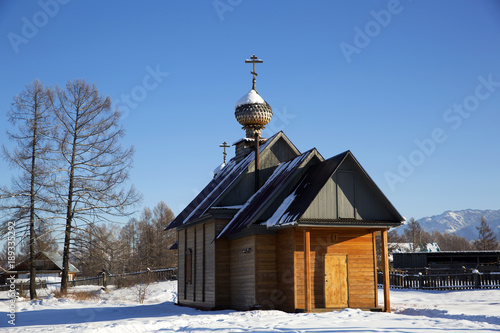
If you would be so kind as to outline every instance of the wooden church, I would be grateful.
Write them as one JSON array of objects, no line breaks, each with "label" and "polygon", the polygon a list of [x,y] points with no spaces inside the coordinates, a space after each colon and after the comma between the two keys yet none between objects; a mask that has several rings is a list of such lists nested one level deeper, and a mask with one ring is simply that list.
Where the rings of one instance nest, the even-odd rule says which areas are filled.
[{"label": "wooden church", "polygon": [[[315,148],[301,153],[282,131],[265,140],[259,135],[272,116],[272,109],[257,92],[255,85],[255,63],[263,62],[254,56],[247,63],[253,63],[253,88],[236,103],[235,117],[246,131],[246,137],[235,143],[235,157],[222,166],[208,184],[180,214],[170,223],[167,229],[176,228],[178,235],[178,304],[204,309],[277,309],[289,312],[309,312],[348,308],[390,311],[387,248],[387,230],[401,225],[403,218],[379,189],[349,150],[325,160]],[[377,287],[377,256],[376,237],[381,233],[384,291],[383,307],[379,306]]]}]

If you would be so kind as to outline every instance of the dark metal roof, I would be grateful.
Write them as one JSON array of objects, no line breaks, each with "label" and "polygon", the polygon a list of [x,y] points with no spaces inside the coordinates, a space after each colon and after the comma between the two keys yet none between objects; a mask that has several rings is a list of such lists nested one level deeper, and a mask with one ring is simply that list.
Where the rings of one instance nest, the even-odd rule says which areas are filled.
[{"label": "dark metal roof", "polygon": [[[165,230],[175,228],[201,217],[229,187],[248,167],[255,158],[255,153],[251,152],[246,158],[237,163],[233,157],[229,162],[191,202],[174,220],[169,223]],[[262,152],[273,139],[277,137],[279,133],[266,140],[268,141],[260,147],[260,152]]]},{"label": "dark metal roof", "polygon": [[[63,270],[63,258],[59,253],[55,252],[49,252],[39,251],[34,254],[35,260],[43,260],[47,259],[48,261],[53,263],[59,270]],[[29,261],[30,257],[29,255],[25,258],[15,266],[14,270],[18,270],[18,267]],[[69,272],[73,273],[77,273],[80,272],[73,264],[69,263]]]},{"label": "dark metal roof", "polygon": [[315,150],[311,150],[287,162],[280,164],[266,182],[247,202],[219,234],[216,238],[233,234],[241,231],[246,227],[255,222],[256,220],[266,207],[276,196],[283,188],[283,185],[291,179],[297,170],[302,164]]},{"label": "dark metal roof", "polygon": [[[277,227],[288,224],[295,223],[305,224],[352,225],[389,226],[398,226],[404,219],[385,196],[354,157],[350,151],[342,153],[309,168],[295,189],[283,202],[272,217],[267,222],[267,227]],[[328,180],[349,155],[358,166],[364,175],[378,193],[379,197],[383,200],[386,206],[392,213],[394,217],[394,221],[369,221],[365,220],[361,221],[346,220],[340,219],[329,221],[311,220],[306,221],[301,219],[302,216]]]},{"label": "dark metal roof", "polygon": [[277,210],[270,220],[276,222],[269,222],[268,225],[273,224],[277,226],[296,221],[306,210],[324,185],[345,158],[350,152],[346,151],[309,168],[298,185],[288,198],[284,200],[282,204]]}]

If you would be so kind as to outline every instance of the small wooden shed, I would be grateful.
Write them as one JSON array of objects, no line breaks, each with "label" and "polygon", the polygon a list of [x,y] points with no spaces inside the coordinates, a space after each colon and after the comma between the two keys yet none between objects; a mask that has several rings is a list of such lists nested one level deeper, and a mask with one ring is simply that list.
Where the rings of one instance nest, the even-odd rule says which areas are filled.
[{"label": "small wooden shed", "polygon": [[301,154],[282,131],[266,140],[260,138],[259,154],[258,183],[255,188],[256,168],[254,142],[247,138],[236,143],[236,155],[171,223],[167,228],[176,228],[178,232],[178,304],[207,309],[233,308],[242,310],[262,308],[296,312],[346,308],[380,309],[377,297],[377,267],[376,234],[381,233],[385,281],[383,310],[390,311],[388,280],[387,229],[401,225],[403,219],[349,151],[325,160],[315,148]]}]

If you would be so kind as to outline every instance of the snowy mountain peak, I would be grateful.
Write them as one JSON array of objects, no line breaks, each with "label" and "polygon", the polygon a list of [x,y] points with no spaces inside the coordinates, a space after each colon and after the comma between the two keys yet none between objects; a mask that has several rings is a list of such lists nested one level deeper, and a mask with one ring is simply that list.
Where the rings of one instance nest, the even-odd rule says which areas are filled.
[{"label": "snowy mountain peak", "polygon": [[455,233],[460,236],[465,237],[468,241],[477,239],[478,234],[476,226],[479,226],[482,216],[484,216],[492,230],[496,233],[498,238],[500,239],[500,210],[490,210],[464,209],[466,210],[452,211],[448,210],[441,214],[429,217],[424,217],[417,220],[423,229],[430,233],[436,230],[442,233],[446,232],[451,233]]}]

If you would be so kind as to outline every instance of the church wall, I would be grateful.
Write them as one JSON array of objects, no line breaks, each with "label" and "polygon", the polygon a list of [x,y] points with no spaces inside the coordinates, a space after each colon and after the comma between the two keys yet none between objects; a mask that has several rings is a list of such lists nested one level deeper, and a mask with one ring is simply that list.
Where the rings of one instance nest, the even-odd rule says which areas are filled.
[{"label": "church wall", "polygon": [[277,288],[277,278],[276,255],[276,235],[255,235],[255,249],[256,271],[255,275],[256,287],[256,304],[262,305],[264,308],[273,309],[275,308],[275,303],[279,303],[281,300],[281,296]]},{"label": "church wall", "polygon": [[[230,284],[230,276],[229,241],[225,238],[214,240],[215,248],[215,300],[217,308],[231,308],[231,295],[229,286]],[[227,220],[215,220],[215,235],[218,235],[229,221]]]},{"label": "church wall", "polygon": [[255,280],[256,274],[255,251],[256,239],[254,235],[230,241],[229,246],[230,276],[230,286],[231,307],[240,310],[246,310],[252,308],[256,303],[256,294],[255,296],[256,282]]},{"label": "church wall", "polygon": [[189,228],[178,231],[179,248],[178,265],[178,300],[179,304],[196,306],[203,308],[212,308],[216,306],[215,291],[215,244],[211,242],[215,236],[215,223],[211,221],[206,223],[193,226]]},{"label": "church wall", "polygon": [[294,235],[295,234],[294,229],[291,228],[287,229],[279,230],[276,235],[276,262],[277,276],[276,291],[271,300],[276,309],[292,312],[297,308],[295,302],[295,275],[294,269],[296,265],[294,262],[294,252],[295,248]]}]

